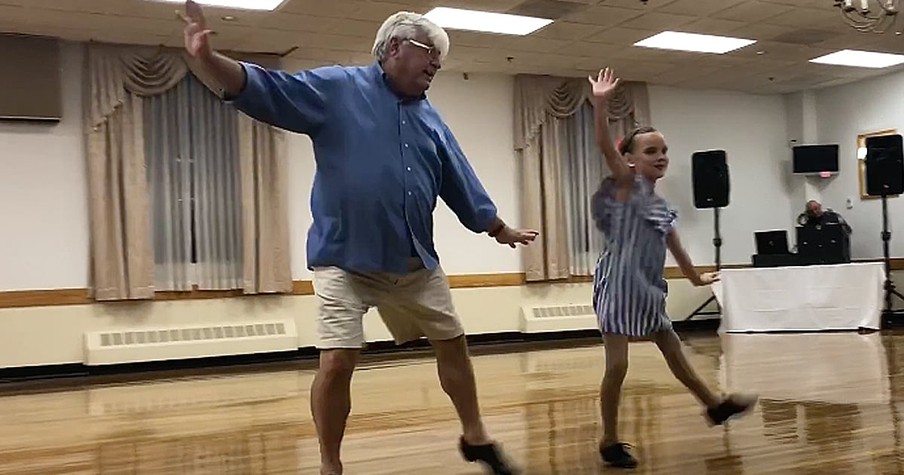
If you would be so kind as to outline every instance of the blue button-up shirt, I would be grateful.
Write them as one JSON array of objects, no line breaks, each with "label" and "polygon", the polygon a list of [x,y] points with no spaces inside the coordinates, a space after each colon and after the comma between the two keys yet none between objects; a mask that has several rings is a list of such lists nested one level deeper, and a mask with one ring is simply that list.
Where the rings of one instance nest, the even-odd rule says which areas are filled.
[{"label": "blue button-up shirt", "polygon": [[467,228],[476,233],[486,232],[496,218],[497,210],[463,153],[452,133],[426,97],[414,100],[403,100],[391,90],[379,63],[364,67],[331,66],[293,73],[267,70],[256,65],[241,62],[248,78],[244,90],[229,101],[241,111],[258,120],[286,130],[309,135],[313,143],[316,167],[311,197],[313,224],[308,232],[307,251],[308,267],[335,266],[352,271],[407,273],[411,257],[419,257],[428,269],[436,268],[439,260],[433,241],[433,213],[439,196]]}]

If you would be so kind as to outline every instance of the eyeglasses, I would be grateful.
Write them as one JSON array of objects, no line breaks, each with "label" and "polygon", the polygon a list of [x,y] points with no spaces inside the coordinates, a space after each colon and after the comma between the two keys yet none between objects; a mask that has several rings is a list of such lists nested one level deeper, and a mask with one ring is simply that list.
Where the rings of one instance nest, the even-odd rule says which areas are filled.
[{"label": "eyeglasses", "polygon": [[427,45],[412,39],[407,39],[408,42],[413,45],[423,49],[433,58],[439,58],[440,52],[436,47]]}]

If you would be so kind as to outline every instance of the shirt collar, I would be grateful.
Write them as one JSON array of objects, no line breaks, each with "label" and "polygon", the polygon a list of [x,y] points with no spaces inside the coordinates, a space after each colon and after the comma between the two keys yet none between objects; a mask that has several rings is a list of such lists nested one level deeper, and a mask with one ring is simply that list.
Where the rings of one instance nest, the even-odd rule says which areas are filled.
[{"label": "shirt collar", "polygon": [[375,77],[379,77],[382,81],[382,83],[387,89],[390,92],[398,98],[400,102],[408,102],[425,100],[427,98],[425,93],[423,93],[419,96],[415,98],[406,99],[394,91],[390,82],[383,68],[379,61],[375,61],[369,68]]}]

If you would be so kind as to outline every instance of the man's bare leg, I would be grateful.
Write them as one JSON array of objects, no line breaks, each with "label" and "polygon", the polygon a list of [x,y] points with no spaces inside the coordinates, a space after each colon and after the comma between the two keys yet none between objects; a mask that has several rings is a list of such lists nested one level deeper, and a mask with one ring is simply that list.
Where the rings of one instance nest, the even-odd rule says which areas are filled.
[{"label": "man's bare leg", "polygon": [[342,441],[351,407],[350,384],[360,351],[348,349],[321,350],[319,368],[312,385],[311,394],[311,408],[318,436],[321,454],[321,475],[342,475],[343,471],[340,455]]}]

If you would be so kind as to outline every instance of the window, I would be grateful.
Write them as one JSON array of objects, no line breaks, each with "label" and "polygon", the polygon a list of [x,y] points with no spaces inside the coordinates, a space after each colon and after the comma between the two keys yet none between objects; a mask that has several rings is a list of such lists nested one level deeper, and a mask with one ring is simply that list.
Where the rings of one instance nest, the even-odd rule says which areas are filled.
[{"label": "window", "polygon": [[242,288],[241,190],[238,148],[238,117],[236,111],[224,103],[190,73],[175,87],[162,94],[145,98],[143,102],[144,134],[150,194],[151,220],[155,268],[155,285],[158,290],[189,291],[194,287],[204,290],[226,290]]},{"label": "window", "polygon": [[609,174],[595,140],[594,110],[591,104],[584,102],[573,115],[557,121],[555,125],[562,157],[562,188],[564,192],[565,210],[571,275],[580,276],[588,276],[593,274],[597,260],[604,247],[604,236],[597,228],[591,213],[591,200],[602,179]]}]

